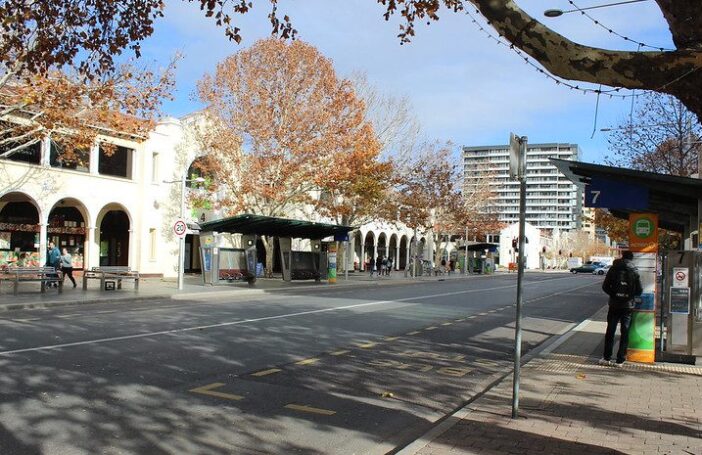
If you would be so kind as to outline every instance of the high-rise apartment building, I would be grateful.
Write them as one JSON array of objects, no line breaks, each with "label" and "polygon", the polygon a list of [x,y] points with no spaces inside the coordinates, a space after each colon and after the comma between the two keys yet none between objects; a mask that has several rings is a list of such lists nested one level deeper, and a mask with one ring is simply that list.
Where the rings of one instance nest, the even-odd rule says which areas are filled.
[{"label": "high-rise apartment building", "polygon": [[[550,163],[549,158],[579,160],[581,152],[578,144],[548,143],[546,144],[528,144],[526,156],[527,192],[526,221],[540,229],[547,230],[557,229],[564,231],[580,229],[582,221],[582,190],[565,177],[557,168]],[[490,190],[491,202],[488,209],[498,215],[499,221],[506,223],[518,223],[519,211],[519,182],[509,179],[509,146],[505,145],[491,146],[463,147],[464,167],[464,183],[466,192]]]}]

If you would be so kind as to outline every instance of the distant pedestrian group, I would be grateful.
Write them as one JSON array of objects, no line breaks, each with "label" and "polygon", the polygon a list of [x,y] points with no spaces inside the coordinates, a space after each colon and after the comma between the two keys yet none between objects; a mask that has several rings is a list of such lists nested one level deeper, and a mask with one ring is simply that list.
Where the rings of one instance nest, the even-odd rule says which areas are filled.
[{"label": "distant pedestrian group", "polygon": [[375,272],[380,276],[389,276],[393,266],[393,259],[382,255],[378,255],[374,262],[371,258],[370,265],[370,275],[373,276]]}]

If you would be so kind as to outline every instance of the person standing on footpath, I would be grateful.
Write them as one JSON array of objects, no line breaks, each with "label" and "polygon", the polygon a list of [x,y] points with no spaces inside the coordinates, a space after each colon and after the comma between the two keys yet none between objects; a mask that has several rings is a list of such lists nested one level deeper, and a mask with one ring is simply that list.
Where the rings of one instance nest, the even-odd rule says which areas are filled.
[{"label": "person standing on footpath", "polygon": [[74,288],[77,286],[74,278],[72,274],[73,270],[72,261],[72,256],[68,252],[66,248],[63,248],[62,253],[60,257],[61,265],[61,270],[63,273],[63,277],[62,281],[65,280],[66,276],[70,279],[72,283]]},{"label": "person standing on footpath", "polygon": [[[636,297],[641,295],[643,291],[639,274],[633,263],[633,253],[629,251],[623,251],[622,258],[614,261],[605,278],[602,288],[609,297],[609,308],[607,318],[607,325],[603,357],[599,362],[602,365],[610,365],[621,367],[625,362],[628,344],[628,338],[632,315]],[[620,341],[615,364],[611,359],[617,325],[620,325]]]},{"label": "person standing on footpath", "polygon": [[[46,260],[46,267],[53,267],[57,270],[61,269],[60,268],[60,259],[61,255],[60,251],[53,242],[49,242],[48,247],[48,252]],[[58,287],[58,282],[54,282],[49,284],[49,285],[54,287]],[[58,274],[53,274],[53,277],[58,278]]]}]

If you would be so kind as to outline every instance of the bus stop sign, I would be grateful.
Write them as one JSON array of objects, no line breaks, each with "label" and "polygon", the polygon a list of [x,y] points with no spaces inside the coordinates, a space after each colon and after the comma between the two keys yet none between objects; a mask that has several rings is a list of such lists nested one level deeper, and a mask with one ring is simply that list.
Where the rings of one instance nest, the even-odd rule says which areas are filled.
[{"label": "bus stop sign", "polygon": [[627,209],[644,210],[648,208],[649,197],[649,193],[647,188],[626,183],[593,177],[590,184],[586,185],[585,192],[585,206],[590,207],[620,209]]}]

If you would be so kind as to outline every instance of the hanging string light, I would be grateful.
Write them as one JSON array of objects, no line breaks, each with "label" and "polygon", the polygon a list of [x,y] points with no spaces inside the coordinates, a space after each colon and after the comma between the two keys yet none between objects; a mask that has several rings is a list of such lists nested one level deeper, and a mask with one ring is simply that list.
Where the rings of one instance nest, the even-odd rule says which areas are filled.
[{"label": "hanging string light", "polygon": [[668,51],[673,51],[674,49],[665,48],[660,46],[655,46],[647,44],[637,40],[632,39],[616,31],[611,28],[606,26],[592,16],[588,13],[575,4],[573,0],[568,0],[569,4],[582,15],[591,20],[594,24],[607,31],[607,32],[624,40],[638,45],[639,49],[642,48],[646,48],[656,50],[663,52]]},{"label": "hanging string light", "polygon": [[[473,24],[490,40],[500,46],[504,46],[516,54],[536,71],[552,81],[557,85],[566,87],[572,90],[580,91],[586,94],[607,95],[610,99],[615,98],[626,99],[637,96],[636,92],[628,93],[620,93],[629,89],[621,87],[614,87],[610,89],[602,89],[600,84],[598,88],[571,83],[565,80],[552,75],[523,51],[511,43],[504,41],[500,35],[496,36],[476,19],[476,15],[481,15],[481,13],[476,7],[474,16],[469,9],[464,6],[463,10],[470,19]],[[684,78],[698,70],[698,67],[693,69],[670,81],[651,91],[659,91]],[[643,47],[645,44],[633,41]],[[577,8],[571,0],[568,1]]]}]

